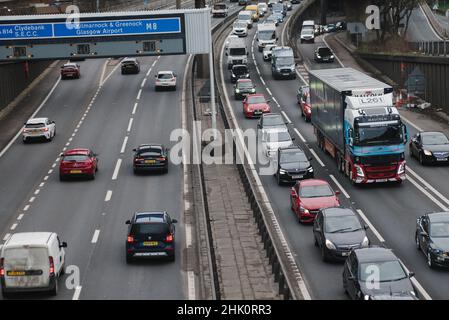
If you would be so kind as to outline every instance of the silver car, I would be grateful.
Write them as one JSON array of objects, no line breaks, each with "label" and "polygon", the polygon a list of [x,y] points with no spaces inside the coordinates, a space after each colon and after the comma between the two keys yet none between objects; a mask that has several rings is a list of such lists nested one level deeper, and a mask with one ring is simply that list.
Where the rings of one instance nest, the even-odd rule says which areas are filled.
[{"label": "silver car", "polygon": [[38,139],[45,139],[48,141],[52,140],[56,134],[56,126],[54,121],[52,121],[48,118],[32,118],[27,121],[24,125],[25,125],[22,131],[22,138],[24,143],[25,143],[31,140]]}]

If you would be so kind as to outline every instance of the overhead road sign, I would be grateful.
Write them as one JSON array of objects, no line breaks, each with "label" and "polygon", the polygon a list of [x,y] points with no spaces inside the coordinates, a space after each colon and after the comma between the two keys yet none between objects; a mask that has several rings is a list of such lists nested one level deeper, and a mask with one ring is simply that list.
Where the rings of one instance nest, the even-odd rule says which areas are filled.
[{"label": "overhead road sign", "polygon": [[51,59],[61,59],[77,57],[86,58],[134,56],[209,53],[210,32],[210,8],[198,9],[168,10],[126,12],[85,13],[79,14],[76,21],[72,15],[65,14],[18,16],[8,16],[0,17],[0,61]]}]

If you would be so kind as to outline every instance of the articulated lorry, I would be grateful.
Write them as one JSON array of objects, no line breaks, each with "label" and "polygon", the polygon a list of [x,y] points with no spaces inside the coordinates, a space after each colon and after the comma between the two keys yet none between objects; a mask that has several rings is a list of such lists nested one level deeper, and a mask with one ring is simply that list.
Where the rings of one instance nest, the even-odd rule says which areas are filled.
[{"label": "articulated lorry", "polygon": [[405,156],[405,147],[408,138],[407,129],[401,120],[400,114],[393,105],[393,91],[392,87],[351,68],[340,68],[334,69],[310,70],[310,92],[312,115],[311,119],[319,147],[335,159],[339,171],[347,175],[353,184],[360,184],[380,182],[395,182],[400,183],[406,179]]}]

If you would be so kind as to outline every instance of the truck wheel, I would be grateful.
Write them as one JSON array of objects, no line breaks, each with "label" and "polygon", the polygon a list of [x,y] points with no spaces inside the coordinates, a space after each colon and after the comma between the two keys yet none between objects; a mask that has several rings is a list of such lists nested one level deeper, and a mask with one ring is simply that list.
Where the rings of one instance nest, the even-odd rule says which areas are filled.
[{"label": "truck wheel", "polygon": [[50,295],[53,296],[57,296],[58,290],[58,280],[56,277],[55,281],[55,285],[54,288],[50,290]]}]

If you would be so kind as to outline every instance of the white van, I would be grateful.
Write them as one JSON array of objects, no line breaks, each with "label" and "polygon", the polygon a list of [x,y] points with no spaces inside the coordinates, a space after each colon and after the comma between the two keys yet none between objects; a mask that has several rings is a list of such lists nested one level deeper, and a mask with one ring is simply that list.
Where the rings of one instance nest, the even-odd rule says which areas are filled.
[{"label": "white van", "polygon": [[244,21],[247,23],[247,28],[250,29],[251,29],[253,25],[253,21],[252,19],[253,13],[252,11],[244,10],[239,12],[237,20]]},{"label": "white van", "polygon": [[9,237],[0,249],[0,278],[3,297],[7,297],[9,293],[22,292],[26,292],[49,291],[51,295],[57,295],[58,289],[58,278],[65,272],[65,252],[63,248],[67,247],[66,242],[61,242],[56,233],[46,232],[30,232],[28,233],[16,233]]},{"label": "white van", "polygon": [[310,28],[313,30],[314,30],[315,24],[314,20],[304,20],[302,24],[302,30]]}]

